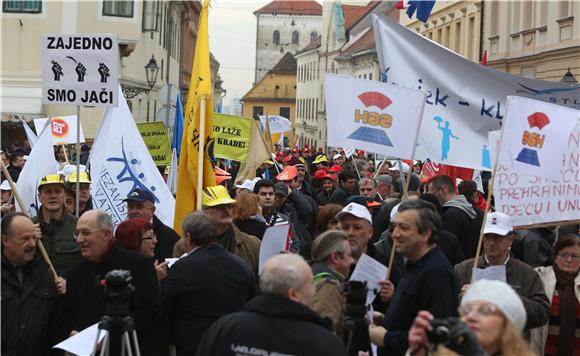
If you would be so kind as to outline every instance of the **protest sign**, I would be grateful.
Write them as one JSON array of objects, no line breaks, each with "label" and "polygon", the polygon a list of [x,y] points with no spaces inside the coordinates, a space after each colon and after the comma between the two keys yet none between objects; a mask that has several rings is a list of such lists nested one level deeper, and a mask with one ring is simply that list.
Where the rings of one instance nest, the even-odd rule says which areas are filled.
[{"label": "protest sign", "polygon": [[515,173],[510,167],[498,164],[494,181],[494,194],[496,211],[504,213],[511,217],[514,226],[525,226],[535,224],[564,221],[572,221],[580,219],[580,170],[580,123],[575,130],[566,140],[568,147],[565,153],[561,156],[551,158],[560,163],[560,174],[558,179],[552,179]]},{"label": "protest sign", "polygon": [[118,82],[118,43],[116,34],[44,34],[42,38],[42,104],[60,104],[100,106],[117,106],[119,101],[117,90]]},{"label": "protest sign", "polygon": [[171,151],[170,149],[166,131],[164,124],[160,121],[154,122],[137,123],[137,127],[150,154],[157,166],[162,166],[169,165],[171,160]]},{"label": "protest sign", "polygon": [[500,123],[505,114],[506,100],[508,95],[516,95],[544,101],[576,109],[580,109],[580,84],[561,83],[530,79],[512,75],[470,61],[408,28],[383,16],[372,15],[376,46],[380,64],[381,81],[420,90],[426,93],[425,108],[419,136],[416,158],[422,160],[429,158],[438,163],[484,170],[491,170],[491,162],[487,145],[487,132],[500,129]]},{"label": "protest sign", "polygon": [[324,89],[327,112],[328,145],[336,147],[354,147],[373,152],[400,158],[413,158],[416,140],[426,96],[422,92],[375,81],[364,80],[346,76],[327,74],[325,78]]},{"label": "protest sign", "polygon": [[[53,145],[70,144],[76,143],[77,129],[77,119],[76,114],[72,116],[63,116],[50,118],[50,131],[52,135],[52,139]],[[41,132],[46,124],[46,123],[49,118],[41,118],[37,119],[34,119],[34,124],[36,132]],[[81,143],[85,142],[83,130],[81,125],[79,134],[80,138],[79,142]]]},{"label": "protest sign", "polygon": [[218,113],[213,113],[214,156],[216,157],[239,161],[246,161],[250,144],[250,139],[252,127],[252,120],[241,117],[222,114]]},{"label": "protest sign", "polygon": [[505,123],[502,128],[503,132],[499,160],[499,164],[510,167],[515,172],[528,175],[537,175],[550,178],[557,178],[561,175],[559,170],[561,162],[554,158],[563,156],[568,143],[564,138],[569,136],[576,126],[580,117],[580,111],[536,100],[513,96],[509,96]]}]

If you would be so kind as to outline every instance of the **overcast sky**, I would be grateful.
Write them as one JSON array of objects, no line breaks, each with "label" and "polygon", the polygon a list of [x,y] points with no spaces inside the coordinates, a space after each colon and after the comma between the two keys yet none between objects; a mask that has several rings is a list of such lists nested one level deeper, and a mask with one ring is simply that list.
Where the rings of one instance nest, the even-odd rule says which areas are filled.
[{"label": "overcast sky", "polygon": [[209,33],[210,49],[220,64],[219,72],[223,81],[223,86],[227,91],[223,104],[230,107],[232,98],[241,98],[252,86],[254,77],[256,36],[256,18],[253,12],[271,1],[219,0],[212,0],[209,15]]}]

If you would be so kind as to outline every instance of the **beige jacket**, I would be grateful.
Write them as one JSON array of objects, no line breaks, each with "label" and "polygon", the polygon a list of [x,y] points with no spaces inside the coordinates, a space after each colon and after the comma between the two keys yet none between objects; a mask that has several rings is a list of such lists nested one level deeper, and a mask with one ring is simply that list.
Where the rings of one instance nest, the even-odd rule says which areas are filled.
[{"label": "beige jacket", "polygon": [[[555,291],[556,283],[556,277],[552,266],[547,267],[537,267],[535,269],[543,283],[547,297],[551,303]],[[530,345],[531,345],[533,351],[538,355],[544,355],[544,347],[547,339],[549,326],[547,324],[541,327],[535,328],[530,331],[531,335]],[[575,294],[578,301],[580,304],[580,274],[578,274],[575,279],[574,283],[575,289]]]}]

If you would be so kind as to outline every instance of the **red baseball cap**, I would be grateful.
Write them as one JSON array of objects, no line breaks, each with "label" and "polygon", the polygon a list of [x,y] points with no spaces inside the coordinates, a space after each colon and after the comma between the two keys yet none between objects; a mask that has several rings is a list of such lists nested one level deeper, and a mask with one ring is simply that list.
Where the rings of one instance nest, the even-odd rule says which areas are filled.
[{"label": "red baseball cap", "polygon": [[286,166],[281,173],[276,176],[277,181],[286,181],[294,179],[297,175],[297,168],[293,166]]},{"label": "red baseball cap", "polygon": [[338,165],[335,164],[328,169],[326,171],[330,173],[339,173],[343,171],[344,170],[342,166]]}]

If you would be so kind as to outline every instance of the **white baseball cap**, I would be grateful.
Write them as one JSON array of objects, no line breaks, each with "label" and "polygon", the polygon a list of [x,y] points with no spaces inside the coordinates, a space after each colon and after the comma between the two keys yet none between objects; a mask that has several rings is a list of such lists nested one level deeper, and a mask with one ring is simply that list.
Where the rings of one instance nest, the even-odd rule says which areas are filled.
[{"label": "white baseball cap", "polygon": [[0,186],[0,190],[5,191],[10,191],[12,190],[10,185],[8,181],[9,180],[3,180]]},{"label": "white baseball cap", "polygon": [[354,202],[352,202],[347,205],[336,215],[336,219],[339,220],[346,215],[352,215],[358,218],[367,220],[372,225],[372,217],[369,211],[366,206],[361,205]]},{"label": "white baseball cap", "polygon": [[[404,173],[408,173],[410,171],[410,167],[407,163],[403,162],[402,164],[403,170]],[[389,168],[390,171],[399,171],[399,167],[398,163],[395,163],[393,167]]]},{"label": "white baseball cap", "polygon": [[396,217],[397,213],[398,215],[398,210],[401,204],[400,202],[399,204],[395,205],[392,209],[390,213],[390,221],[393,222],[395,221]]},{"label": "white baseball cap", "polygon": [[251,192],[253,192],[256,182],[262,178],[256,177],[258,178],[256,178],[252,180],[248,179],[244,180],[242,184],[236,184],[235,186],[238,188],[245,189]]},{"label": "white baseball cap", "polygon": [[334,154],[333,160],[335,160],[344,157],[340,154],[336,154],[335,156]]},{"label": "white baseball cap", "polygon": [[501,236],[505,236],[513,230],[513,226],[510,217],[505,214],[497,212],[487,213],[487,217],[483,233],[486,234],[496,234]]}]

